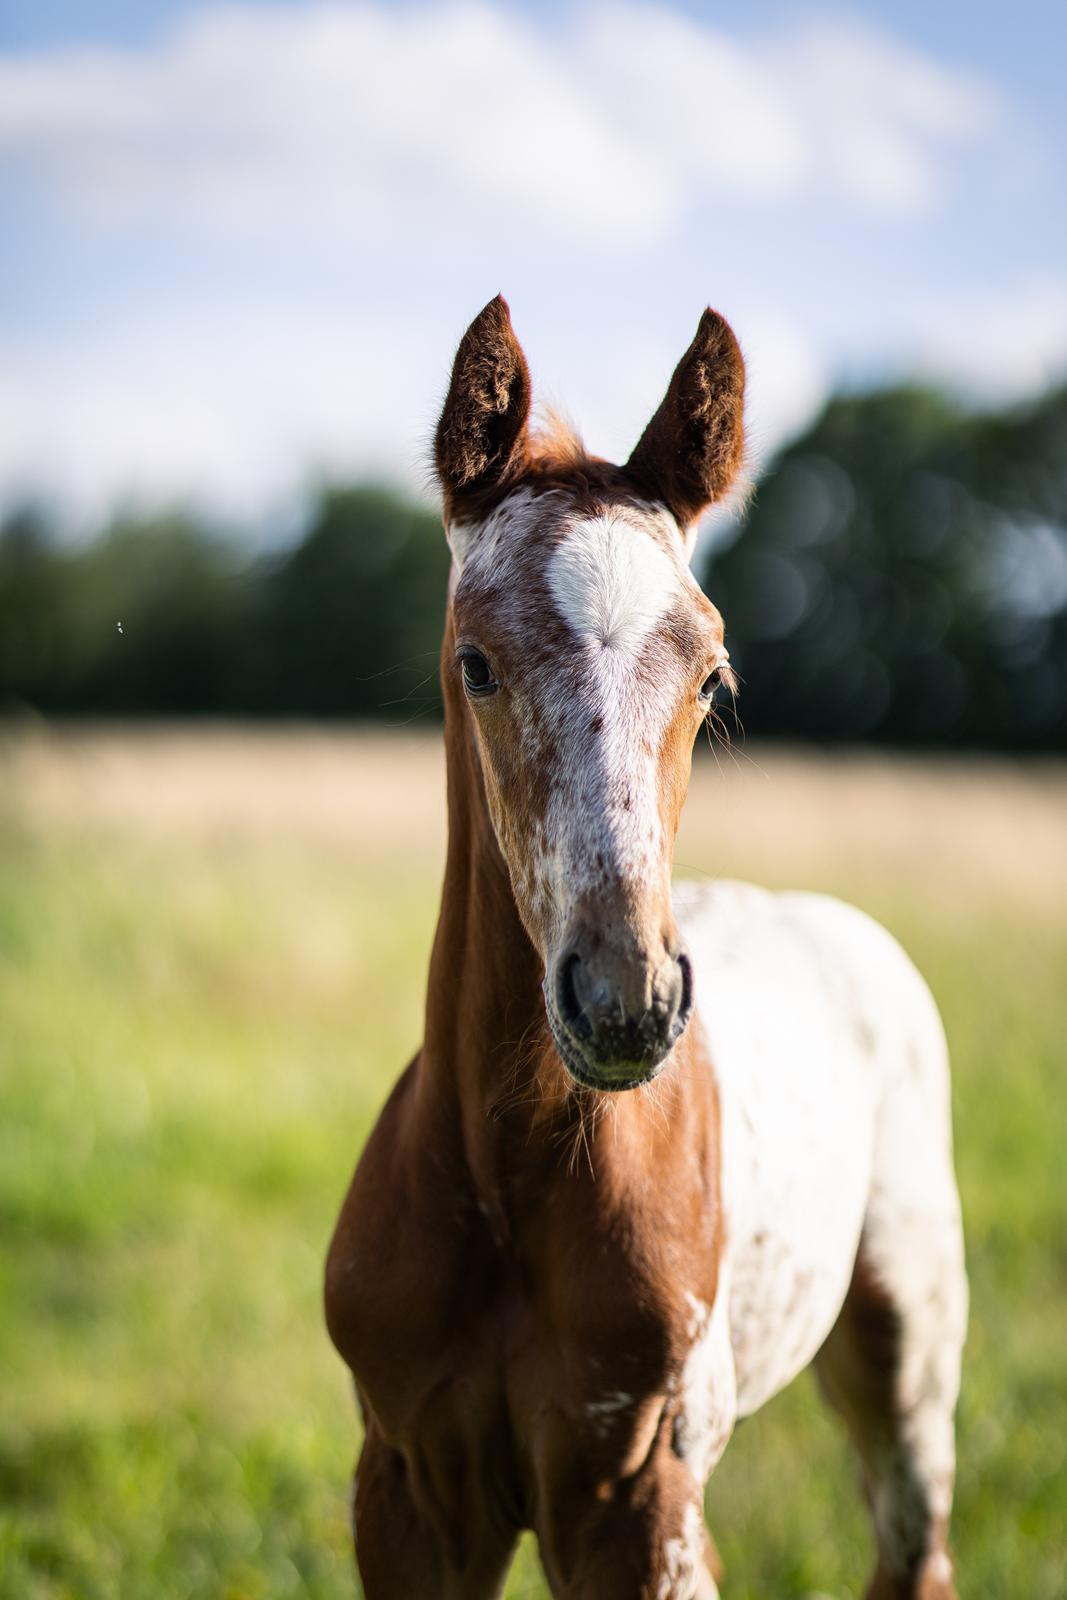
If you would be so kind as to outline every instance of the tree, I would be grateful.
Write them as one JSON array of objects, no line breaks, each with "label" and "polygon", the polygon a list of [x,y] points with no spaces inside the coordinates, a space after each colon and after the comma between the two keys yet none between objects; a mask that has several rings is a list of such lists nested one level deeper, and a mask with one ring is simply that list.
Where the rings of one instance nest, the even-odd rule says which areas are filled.
[{"label": "tree", "polygon": [[740,710],[749,733],[1064,748],[1067,742],[1067,389],[1005,416],[973,416],[929,391],[902,389],[832,400],[809,432],[783,453],[760,488],[735,541],[710,557],[705,585],[725,616],[732,655],[744,681]]}]

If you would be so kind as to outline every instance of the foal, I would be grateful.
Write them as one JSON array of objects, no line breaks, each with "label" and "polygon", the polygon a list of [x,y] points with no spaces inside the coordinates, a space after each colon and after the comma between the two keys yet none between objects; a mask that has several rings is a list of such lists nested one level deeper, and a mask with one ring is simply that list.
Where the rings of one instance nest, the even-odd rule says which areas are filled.
[{"label": "foal", "polygon": [[717,1594],[702,1512],[704,1486],[734,1427],[810,1362],[855,1439],[878,1546],[870,1597],[947,1600],[956,1594],[946,1540],[954,1473],[953,1416],[967,1303],[958,1200],[952,1171],[946,1051],[938,1014],[923,982],[888,933],[839,901],[722,883],[671,891],[671,857],[696,734],[730,672],[720,616],[689,574],[687,558],[699,512],[729,489],[741,462],[744,365],[730,328],[709,310],[626,467],[588,457],[571,438],[531,434],[529,373],[502,298],[480,313],[460,344],[435,444],[453,564],[442,658],[450,840],[421,1049],[396,1086],[359,1162],[330,1247],[325,1296],[330,1333],[354,1375],[366,1433],[354,1491],[354,1535],[367,1600],[484,1600],[500,1594],[519,1530],[534,1528],[551,1593],[569,1600],[707,1600]]}]

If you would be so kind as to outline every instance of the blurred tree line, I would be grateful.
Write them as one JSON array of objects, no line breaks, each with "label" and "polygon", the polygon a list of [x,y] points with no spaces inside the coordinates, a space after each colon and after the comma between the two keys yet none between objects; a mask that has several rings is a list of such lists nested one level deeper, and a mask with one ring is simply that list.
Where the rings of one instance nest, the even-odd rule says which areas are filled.
[{"label": "blurred tree line", "polygon": [[713,556],[704,582],[726,618],[728,643],[744,684],[738,710],[750,732],[811,737],[1067,749],[1067,387],[1034,404],[1001,414],[971,415],[935,392],[901,389],[833,400],[806,435],[786,450],[763,481],[736,540]]},{"label": "blurred tree line", "polygon": [[[713,548],[700,575],[726,619],[728,643],[744,684],[738,710],[749,734],[1067,750],[1067,388],[1009,413],[974,415],[934,392],[898,389],[833,399],[809,431],[781,454],[762,482],[742,522]],[[435,673],[449,560],[438,517],[381,487],[327,488],[312,502],[301,538],[280,552],[251,559],[239,541],[183,515],[117,521],[88,544],[63,544],[33,510],[12,514],[0,530],[0,709],[72,714],[190,714],[381,718],[401,723],[440,708]]]},{"label": "blurred tree line", "polygon": [[288,549],[250,559],[241,543],[181,514],[118,522],[85,546],[60,545],[33,511],[11,516],[0,536],[0,705],[69,714],[189,714],[333,717],[404,716],[439,705],[436,676],[449,557],[439,517],[383,487],[329,487],[315,499],[304,534]]}]

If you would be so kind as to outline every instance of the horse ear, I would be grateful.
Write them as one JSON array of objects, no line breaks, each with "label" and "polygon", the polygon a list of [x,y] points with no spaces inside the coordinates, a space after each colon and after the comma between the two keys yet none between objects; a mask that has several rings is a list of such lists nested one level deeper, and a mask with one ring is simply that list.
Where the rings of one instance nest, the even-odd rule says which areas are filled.
[{"label": "horse ear", "polygon": [[683,527],[693,521],[709,504],[725,495],[739,473],[744,450],[743,413],[745,370],[740,348],[726,320],[708,307],[703,314],[694,339],[675,370],[662,403],[650,421],[628,461],[626,470],[643,491],[664,502]]},{"label": "horse ear", "polygon": [[450,385],[435,435],[435,465],[445,497],[447,518],[453,519],[463,502],[504,486],[518,476],[525,463],[531,387],[526,358],[512,328],[508,304],[499,294],[485,306],[464,334],[455,357]]}]

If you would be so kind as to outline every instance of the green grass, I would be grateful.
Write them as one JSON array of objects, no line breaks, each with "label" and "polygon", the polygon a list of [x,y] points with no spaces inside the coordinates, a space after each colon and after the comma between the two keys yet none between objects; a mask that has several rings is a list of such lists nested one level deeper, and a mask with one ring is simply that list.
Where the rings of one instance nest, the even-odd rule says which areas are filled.
[{"label": "green grass", "polygon": [[[9,805],[0,833],[0,1588],[4,1600],[271,1600],[356,1594],[344,1503],[358,1435],[348,1382],[323,1330],[320,1264],[348,1174],[387,1089],[416,1042],[438,883],[427,854],[290,833],[39,824],[28,802]],[[968,1233],[973,1306],[961,1416],[955,1538],[964,1596],[1061,1600],[1067,1588],[1067,912],[990,899],[978,915],[932,901],[873,867],[855,895],[904,939],[938,994],[954,1049],[957,1151]],[[727,1565],[727,1596],[861,1595],[870,1549],[846,1448],[806,1377],[738,1431],[708,1493],[709,1518]],[[509,1585],[509,1596],[545,1594],[528,1541]],[[829,862],[823,886],[849,893],[849,872]]]}]

